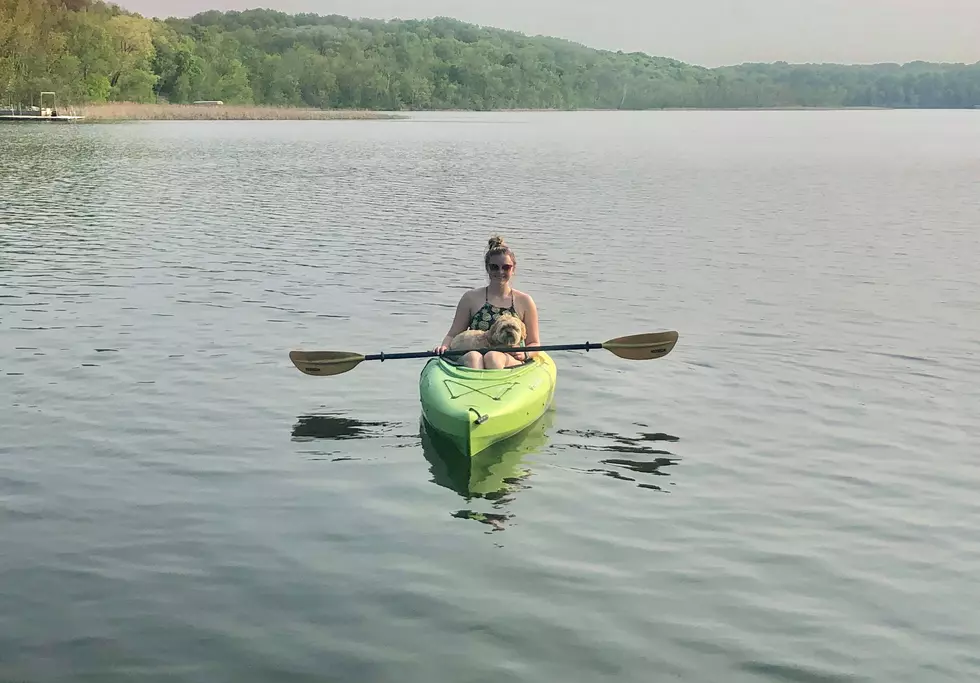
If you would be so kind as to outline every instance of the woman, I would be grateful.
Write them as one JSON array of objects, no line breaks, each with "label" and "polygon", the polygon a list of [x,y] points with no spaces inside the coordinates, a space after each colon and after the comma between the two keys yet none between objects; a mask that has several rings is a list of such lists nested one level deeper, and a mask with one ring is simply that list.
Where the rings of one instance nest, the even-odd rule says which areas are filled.
[{"label": "woman", "polygon": [[[516,273],[516,257],[500,236],[494,236],[489,241],[485,259],[485,266],[489,279],[489,286],[468,291],[459,300],[453,322],[448,333],[435,349],[437,353],[444,353],[455,336],[466,329],[477,330],[487,330],[499,316],[515,315],[524,322],[526,329],[525,346],[540,346],[537,308],[531,296],[512,287],[511,282]],[[471,351],[462,356],[461,363],[467,367],[481,369],[498,369],[520,365],[536,353],[532,352],[507,353],[498,351],[489,351],[485,354],[475,351]]]}]

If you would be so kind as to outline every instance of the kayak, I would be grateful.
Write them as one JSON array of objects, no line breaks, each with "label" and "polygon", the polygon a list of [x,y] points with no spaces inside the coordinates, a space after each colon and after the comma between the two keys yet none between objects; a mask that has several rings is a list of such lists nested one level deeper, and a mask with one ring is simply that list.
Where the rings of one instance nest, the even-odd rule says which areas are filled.
[{"label": "kayak", "polygon": [[552,404],[557,378],[557,369],[552,358],[545,352],[538,352],[532,360],[521,365],[503,369],[475,369],[456,365],[440,357],[431,358],[422,369],[419,382],[422,417],[430,427],[448,438],[466,455],[473,456],[498,442],[520,433],[541,418]]},{"label": "kayak", "polygon": [[538,352],[531,361],[518,366],[502,369],[476,369],[455,365],[443,358],[431,358],[420,373],[419,388],[423,418],[430,427],[447,437],[466,455],[473,456],[498,442],[520,433],[542,417],[553,401],[558,369],[547,352]]}]

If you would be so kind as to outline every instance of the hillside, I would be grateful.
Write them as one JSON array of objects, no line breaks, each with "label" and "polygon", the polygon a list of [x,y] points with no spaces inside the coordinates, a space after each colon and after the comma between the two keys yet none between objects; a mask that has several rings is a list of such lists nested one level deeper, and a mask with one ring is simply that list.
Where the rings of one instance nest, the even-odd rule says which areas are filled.
[{"label": "hillside", "polygon": [[62,102],[185,102],[220,99],[228,103],[394,110],[404,109],[609,108],[638,109],[686,107],[887,107],[960,108],[980,106],[980,65],[912,63],[867,66],[754,64],[708,69],[653,55],[597,50],[557,38],[537,37],[440,18],[416,21],[355,21],[342,16],[292,15],[274,11],[206,12],[187,19],[150,20],[96,0],[0,0],[0,101],[29,102],[41,90],[56,90]]}]

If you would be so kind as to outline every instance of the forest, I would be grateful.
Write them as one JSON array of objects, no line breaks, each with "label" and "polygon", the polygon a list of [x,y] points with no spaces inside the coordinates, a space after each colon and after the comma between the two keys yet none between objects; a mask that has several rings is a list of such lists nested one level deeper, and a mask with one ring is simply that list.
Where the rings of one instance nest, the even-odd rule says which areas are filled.
[{"label": "forest", "polygon": [[35,102],[40,91],[57,91],[59,102],[94,103],[113,101],[182,103],[217,99],[228,103],[340,109],[395,110],[596,109],[828,107],[966,108],[980,107],[980,62],[971,65],[926,63],[859,65],[770,63],[706,68],[659,56],[592,49],[570,41],[475,25],[448,18],[417,20],[353,20],[339,15],[291,14],[268,10],[208,11],[189,18],[148,19],[99,0],[0,0],[0,105]]}]

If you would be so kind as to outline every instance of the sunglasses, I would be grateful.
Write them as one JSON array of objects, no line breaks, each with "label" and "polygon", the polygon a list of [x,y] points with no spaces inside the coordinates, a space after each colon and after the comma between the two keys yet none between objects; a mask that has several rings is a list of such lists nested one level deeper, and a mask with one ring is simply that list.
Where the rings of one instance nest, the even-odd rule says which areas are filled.
[{"label": "sunglasses", "polygon": [[488,265],[489,270],[493,272],[497,272],[502,270],[503,272],[508,273],[515,267],[511,264],[505,264],[501,265],[493,263]]}]

